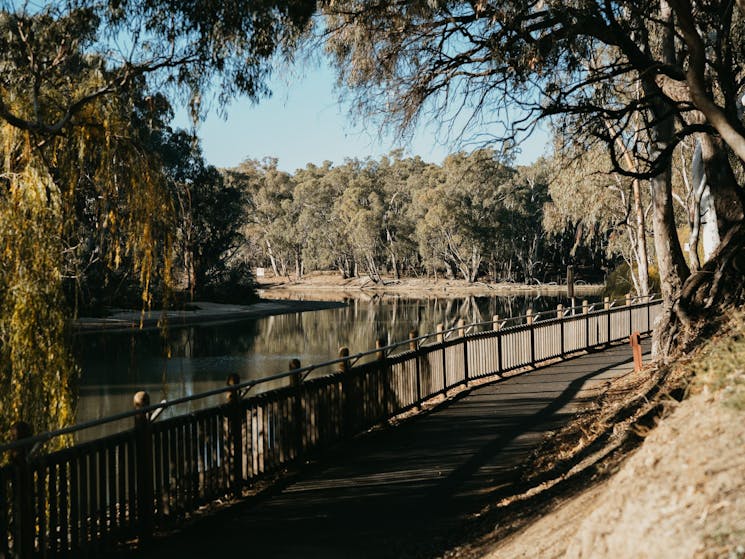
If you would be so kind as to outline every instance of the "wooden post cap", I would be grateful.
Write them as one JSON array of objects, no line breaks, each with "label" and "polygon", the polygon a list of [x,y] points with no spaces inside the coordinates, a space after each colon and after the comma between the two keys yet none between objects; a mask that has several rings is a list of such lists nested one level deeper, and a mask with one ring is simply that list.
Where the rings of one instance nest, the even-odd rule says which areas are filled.
[{"label": "wooden post cap", "polygon": [[30,424],[24,421],[19,421],[14,423],[13,423],[10,430],[11,438],[14,441],[18,441],[32,436],[33,432],[32,428]]},{"label": "wooden post cap", "polygon": [[139,391],[134,394],[133,400],[134,408],[137,409],[141,409],[150,406],[150,398],[149,394],[145,391]]},{"label": "wooden post cap", "polygon": [[[381,350],[386,344],[386,340],[382,337],[378,337],[377,339],[376,337],[375,345],[376,349]],[[385,352],[383,351],[378,351],[376,354],[376,359],[381,360],[385,358]]]},{"label": "wooden post cap", "polygon": [[349,356],[349,348],[344,346],[339,349],[338,357],[345,360],[339,362],[338,367],[339,371],[346,372],[349,367],[349,363],[347,359],[343,359]]},{"label": "wooden post cap", "polygon": [[[234,372],[229,374],[226,380],[226,385],[232,387],[237,386],[240,382],[240,376]],[[238,397],[237,390],[234,389],[226,393],[226,398],[227,402],[232,403],[237,401]]]},{"label": "wooden post cap", "polygon": [[[12,424],[10,431],[11,440],[18,441],[31,437],[33,434],[33,430],[30,424],[24,421],[19,421]],[[28,446],[22,446],[13,449],[8,453],[12,462],[24,461],[29,450]]]},{"label": "wooden post cap", "polygon": [[226,381],[226,385],[229,386],[235,386],[239,384],[240,382],[240,378],[238,374],[236,373],[230,373],[227,378]]},{"label": "wooden post cap", "polygon": [[418,336],[418,331],[415,329],[411,329],[409,332],[409,341],[410,339],[409,348],[411,350],[416,350],[418,345],[416,339]]},{"label": "wooden post cap", "polygon": [[[301,373],[295,373],[290,378],[290,385],[296,388],[300,386],[301,382]],[[289,361],[289,371],[293,371],[297,370],[301,368],[301,364],[300,359],[294,358]]]}]

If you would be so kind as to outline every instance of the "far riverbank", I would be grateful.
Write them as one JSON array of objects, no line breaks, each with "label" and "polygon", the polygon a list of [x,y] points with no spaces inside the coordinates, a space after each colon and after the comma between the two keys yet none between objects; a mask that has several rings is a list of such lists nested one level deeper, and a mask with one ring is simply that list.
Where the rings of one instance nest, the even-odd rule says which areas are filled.
[{"label": "far riverbank", "polygon": [[346,306],[342,301],[299,301],[261,300],[250,305],[222,304],[196,301],[183,310],[153,310],[149,311],[119,310],[112,312],[108,317],[82,317],[75,321],[75,329],[82,332],[90,332],[102,330],[115,331],[138,329],[155,329],[165,320],[167,324],[179,326],[214,323],[236,320],[258,318],[293,313],[337,308]]},{"label": "far riverbank", "polygon": [[[158,309],[148,311],[117,309],[105,317],[82,317],[75,321],[75,329],[80,332],[119,331],[138,329],[156,329],[163,323],[174,326],[214,323],[344,307],[347,299],[383,298],[387,297],[415,299],[511,296],[567,296],[567,285],[548,284],[532,285],[504,283],[467,282],[463,280],[415,278],[385,278],[382,284],[375,284],[366,276],[344,279],[339,274],[326,272],[309,274],[300,279],[281,277],[258,277],[256,288],[262,300],[249,305],[223,304],[201,301],[192,302],[184,309],[163,311]],[[575,284],[575,298],[599,296],[603,289],[603,285]]]},{"label": "far riverbank", "polygon": [[[294,276],[284,277],[271,275],[256,278],[259,295],[264,299],[305,301],[311,299],[322,301],[337,301],[345,297],[376,296],[393,296],[419,298],[440,297],[495,296],[567,296],[567,285],[549,284],[531,285],[508,283],[467,282],[459,279],[403,278],[397,280],[391,277],[385,277],[382,284],[376,284],[366,276],[344,279],[336,272],[315,272],[299,279]],[[601,295],[604,285],[576,283],[574,289],[576,298]]]}]

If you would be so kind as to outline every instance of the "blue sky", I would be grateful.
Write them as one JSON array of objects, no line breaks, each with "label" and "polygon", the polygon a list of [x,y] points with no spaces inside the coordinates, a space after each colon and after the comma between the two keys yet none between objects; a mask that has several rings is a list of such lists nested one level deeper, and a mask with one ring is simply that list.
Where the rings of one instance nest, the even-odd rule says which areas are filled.
[{"label": "blue sky", "polygon": [[[427,161],[439,163],[449,153],[458,149],[457,145],[438,135],[434,124],[420,123],[409,143],[398,140],[391,134],[381,137],[376,123],[354,123],[347,106],[339,103],[332,70],[324,64],[306,69],[303,76],[297,76],[295,71],[276,71],[270,83],[274,95],[255,104],[245,99],[237,99],[227,109],[227,118],[219,116],[213,109],[197,129],[206,159],[209,163],[219,167],[232,167],[247,158],[261,159],[266,156],[278,157],[280,169],[292,172],[310,162],[319,164],[326,160],[339,164],[347,157],[365,158],[369,156],[375,158],[399,147],[403,148],[406,155],[418,155]],[[546,133],[539,133],[524,144],[515,163],[527,165],[544,153],[547,140]],[[189,127],[185,112],[179,111],[175,124],[182,127]]]}]

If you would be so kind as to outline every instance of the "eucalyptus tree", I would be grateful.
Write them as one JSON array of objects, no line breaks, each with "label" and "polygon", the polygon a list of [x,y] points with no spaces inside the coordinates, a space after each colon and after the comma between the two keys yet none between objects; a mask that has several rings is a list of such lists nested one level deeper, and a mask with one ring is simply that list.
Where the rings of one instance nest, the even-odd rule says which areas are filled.
[{"label": "eucalyptus tree", "polygon": [[295,259],[300,248],[295,244],[303,241],[294,235],[292,212],[295,182],[289,174],[278,169],[278,160],[274,158],[266,158],[261,161],[247,159],[236,167],[224,171],[227,182],[243,192],[246,207],[246,223],[244,235],[260,239],[264,252],[268,258],[275,275],[284,277],[288,272],[288,265]]},{"label": "eucalyptus tree", "polygon": [[543,222],[545,229],[553,235],[563,235],[568,227],[575,232],[575,241],[571,250],[572,257],[580,247],[592,245],[599,239],[605,246],[609,256],[620,255],[628,265],[631,272],[631,283],[639,295],[649,295],[649,279],[646,232],[646,208],[649,202],[648,196],[640,187],[638,179],[622,176],[613,172],[607,150],[595,142],[561,147],[553,160],[549,190],[551,201],[544,214]]},{"label": "eucalyptus tree", "polygon": [[[718,306],[742,303],[745,294],[742,271],[745,255],[744,190],[735,180],[728,153],[740,168],[745,160],[745,130],[740,113],[741,81],[745,36],[742,32],[744,4],[739,2],[674,0],[648,0],[640,2],[561,2],[557,0],[452,2],[444,1],[345,0],[325,3],[327,47],[336,61],[341,81],[348,86],[363,112],[377,114],[386,109],[386,121],[407,128],[423,113],[448,120],[467,111],[471,121],[504,124],[503,139],[511,139],[530,128],[537,118],[566,115],[584,132],[604,140],[613,166],[621,174],[651,181],[655,249],[665,303],[665,326],[657,331],[658,348],[666,350],[696,333],[695,319],[705,318]],[[700,271],[692,274],[685,260],[678,237],[672,200],[671,157],[678,142],[694,134],[702,143],[704,165],[715,206],[722,243]],[[646,140],[633,144],[639,166],[629,169],[618,149],[617,138],[631,138],[637,122],[642,122]],[[639,94],[622,103],[616,89],[619,83],[625,92],[632,83]]]},{"label": "eucalyptus tree", "polygon": [[135,103],[159,87],[189,99],[194,118],[199,116],[203,94],[214,85],[222,102],[241,92],[256,100],[265,92],[271,57],[284,46],[290,46],[312,14],[316,3],[303,1],[250,3],[176,2],[156,0],[64,1],[45,4],[5,1],[0,4],[0,130],[2,153],[0,187],[0,388],[5,394],[0,430],[5,432],[10,422],[21,419],[33,422],[35,430],[63,425],[71,420],[74,406],[68,389],[76,375],[66,340],[69,320],[61,302],[63,252],[70,247],[63,242],[76,228],[80,190],[87,189],[88,215],[95,215],[104,249],[101,258],[114,268],[126,257],[132,260],[145,306],[152,301],[151,285],[156,276],[169,283],[173,207],[157,155],[147,150],[130,126]]},{"label": "eucalyptus tree", "polygon": [[512,172],[498,161],[492,150],[478,150],[470,154],[459,153],[446,157],[441,168],[431,168],[428,187],[420,190],[415,194],[415,209],[418,213],[416,232],[421,255],[426,258],[436,257],[451,276],[456,272],[469,282],[475,282],[491,244],[497,236],[501,219],[498,192],[500,184],[509,179]]},{"label": "eucalyptus tree", "polygon": [[386,249],[395,279],[399,279],[402,271],[418,269],[419,260],[414,235],[415,224],[410,211],[413,194],[418,187],[428,165],[419,157],[403,158],[401,149],[381,158],[379,165],[379,172],[384,198],[383,231]]},{"label": "eucalyptus tree", "polygon": [[344,184],[342,194],[334,204],[334,215],[343,228],[346,237],[351,245],[356,263],[361,263],[371,280],[376,283],[382,283],[381,268],[385,254],[384,249],[386,240],[383,234],[385,205],[379,170],[377,164],[372,161],[349,160],[335,170]]},{"label": "eucalyptus tree", "polygon": [[544,261],[544,246],[546,242],[546,231],[543,225],[544,206],[549,201],[548,188],[548,175],[547,164],[543,159],[534,164],[518,168],[516,173],[497,186],[497,193],[502,211],[502,224],[500,228],[500,237],[505,240],[502,244],[510,247],[511,253],[515,256],[522,271],[523,280],[527,283],[535,283],[542,272],[549,268],[549,262]]},{"label": "eucalyptus tree", "polygon": [[298,207],[297,226],[302,233],[305,243],[303,250],[303,259],[315,269],[337,269],[344,279],[357,275],[354,250],[346,231],[346,223],[339,217],[338,210],[339,201],[342,197],[350,177],[349,169],[334,167],[328,161],[321,166],[310,164],[295,173],[295,201]]}]

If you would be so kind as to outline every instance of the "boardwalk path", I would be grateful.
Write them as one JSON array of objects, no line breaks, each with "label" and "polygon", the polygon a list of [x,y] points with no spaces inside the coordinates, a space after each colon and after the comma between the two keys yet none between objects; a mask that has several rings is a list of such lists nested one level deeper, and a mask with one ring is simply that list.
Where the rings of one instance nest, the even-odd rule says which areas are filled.
[{"label": "boardwalk path", "polygon": [[517,466],[537,444],[545,431],[557,428],[571,417],[604,381],[630,371],[631,350],[623,344],[601,352],[589,354],[499,382],[476,388],[433,412],[410,420],[399,427],[357,439],[344,448],[344,453],[307,472],[270,498],[241,504],[215,518],[203,520],[183,533],[160,542],[146,555],[154,557],[168,557],[367,558],[425,556],[438,549],[465,516],[472,514],[491,501],[490,492],[513,481]]}]

